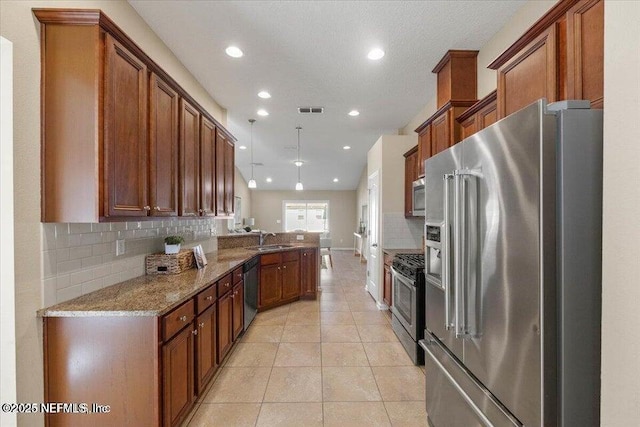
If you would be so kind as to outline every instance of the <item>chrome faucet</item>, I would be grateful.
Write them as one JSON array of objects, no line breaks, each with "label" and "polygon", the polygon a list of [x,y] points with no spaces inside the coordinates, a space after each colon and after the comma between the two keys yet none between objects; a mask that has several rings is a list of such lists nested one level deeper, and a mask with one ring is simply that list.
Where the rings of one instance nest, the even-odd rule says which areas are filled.
[{"label": "chrome faucet", "polygon": [[262,231],[260,231],[259,238],[259,245],[261,248],[264,244],[265,237],[270,235],[275,237],[276,235],[276,234],[272,232],[270,233],[265,233]]}]

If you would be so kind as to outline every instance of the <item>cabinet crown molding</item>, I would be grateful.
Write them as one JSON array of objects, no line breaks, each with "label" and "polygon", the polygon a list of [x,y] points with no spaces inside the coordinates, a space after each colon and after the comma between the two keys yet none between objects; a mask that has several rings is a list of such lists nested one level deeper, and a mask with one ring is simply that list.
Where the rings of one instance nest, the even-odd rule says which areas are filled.
[{"label": "cabinet crown molding", "polygon": [[479,52],[478,50],[448,50],[447,52],[435,67],[432,71],[432,73],[439,73],[449,60],[450,61],[453,58],[476,58]]},{"label": "cabinet crown molding", "polygon": [[449,101],[441,107],[424,122],[417,128],[413,131],[419,134],[430,124],[444,112],[453,107],[469,107],[475,104],[478,100],[453,100]]},{"label": "cabinet crown molding", "polygon": [[496,70],[509,61],[514,56],[535,39],[539,36],[557,21],[561,19],[567,12],[581,0],[560,0],[545,14],[532,25],[528,30],[500,55],[487,66],[488,69]]},{"label": "cabinet crown molding", "polygon": [[159,76],[166,82],[175,87],[180,96],[186,99],[204,113],[207,118],[213,122],[216,126],[228,138],[234,142],[238,141],[223,125],[212,116],[166,72],[154,61],[113,21],[100,9],[43,8],[33,8],[32,11],[38,20],[43,25],[53,24],[62,25],[98,25],[112,36],[120,43],[145,62],[149,70]]},{"label": "cabinet crown molding", "polygon": [[463,122],[476,113],[491,103],[496,101],[497,97],[497,90],[494,90],[486,96],[471,106],[466,110],[459,116],[458,115],[457,121],[461,123]]}]

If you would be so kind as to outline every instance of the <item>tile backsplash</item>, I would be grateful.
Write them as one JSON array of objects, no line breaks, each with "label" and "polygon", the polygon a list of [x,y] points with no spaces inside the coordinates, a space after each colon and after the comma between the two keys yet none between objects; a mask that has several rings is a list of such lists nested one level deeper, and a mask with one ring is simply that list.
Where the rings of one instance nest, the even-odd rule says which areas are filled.
[{"label": "tile backsplash", "polygon": [[388,249],[418,249],[422,247],[422,236],[423,232],[424,218],[406,219],[403,212],[397,213],[384,213],[382,219],[382,226],[383,248]]},{"label": "tile backsplash", "polygon": [[[138,276],[145,274],[145,258],[147,254],[164,251],[164,237],[168,235],[182,235],[185,239],[183,246],[188,248],[201,243],[205,252],[217,251],[217,237],[218,231],[226,232],[226,220],[209,219],[172,219],[136,222],[92,223],[41,223],[42,247],[42,268],[43,306],[47,307]],[[116,256],[116,242],[119,238],[125,240],[125,253]]]}]

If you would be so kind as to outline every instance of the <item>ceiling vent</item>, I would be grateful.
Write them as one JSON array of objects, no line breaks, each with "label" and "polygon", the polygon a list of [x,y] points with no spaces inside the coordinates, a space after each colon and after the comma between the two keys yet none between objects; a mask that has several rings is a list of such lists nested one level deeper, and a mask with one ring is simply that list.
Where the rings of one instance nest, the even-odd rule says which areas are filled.
[{"label": "ceiling vent", "polygon": [[301,114],[322,114],[324,109],[323,107],[299,107],[297,111]]}]

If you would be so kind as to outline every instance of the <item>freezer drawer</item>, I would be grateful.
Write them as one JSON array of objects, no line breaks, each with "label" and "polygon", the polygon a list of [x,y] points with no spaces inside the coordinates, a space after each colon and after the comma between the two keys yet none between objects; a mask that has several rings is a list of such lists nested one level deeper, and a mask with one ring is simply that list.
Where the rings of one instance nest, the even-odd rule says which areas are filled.
[{"label": "freezer drawer", "polygon": [[424,340],[420,340],[420,345],[425,351],[425,365],[427,382],[426,393],[426,408],[430,424],[434,427],[470,427],[483,426],[510,427],[523,426],[506,409],[491,396],[489,392],[456,361],[434,337],[426,332]]}]

